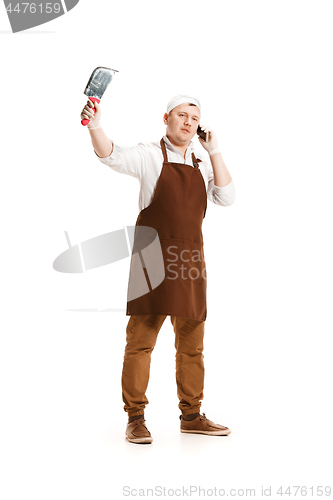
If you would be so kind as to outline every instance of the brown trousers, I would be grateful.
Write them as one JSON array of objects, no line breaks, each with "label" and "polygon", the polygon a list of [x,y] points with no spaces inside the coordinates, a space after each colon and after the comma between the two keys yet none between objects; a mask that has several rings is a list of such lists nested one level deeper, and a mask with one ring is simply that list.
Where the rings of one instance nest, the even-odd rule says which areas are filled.
[{"label": "brown trousers", "polygon": [[[122,395],[124,404],[124,410],[131,416],[144,414],[144,409],[148,402],[145,394],[148,385],[150,369],[151,354],[156,343],[158,333],[167,315],[131,315],[126,330],[126,344],[122,375]],[[204,377],[203,348],[204,327],[205,321],[200,321],[178,316],[169,316],[175,332],[176,364],[176,373],[177,393],[179,400],[179,408],[183,414],[190,414],[199,412],[203,395]]]}]

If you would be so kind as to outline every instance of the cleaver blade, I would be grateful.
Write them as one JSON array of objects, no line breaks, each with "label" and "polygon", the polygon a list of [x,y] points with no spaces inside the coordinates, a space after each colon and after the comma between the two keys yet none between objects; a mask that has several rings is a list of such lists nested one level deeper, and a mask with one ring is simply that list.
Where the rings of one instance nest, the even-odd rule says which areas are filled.
[{"label": "cleaver blade", "polygon": [[[115,72],[119,72],[116,70],[104,67],[97,67],[92,73],[85,89],[84,94],[93,102],[97,101],[99,103],[106,89],[110,83]],[[82,125],[86,126],[90,120],[86,119],[81,121]],[[92,108],[92,111],[95,111],[95,108]]]}]

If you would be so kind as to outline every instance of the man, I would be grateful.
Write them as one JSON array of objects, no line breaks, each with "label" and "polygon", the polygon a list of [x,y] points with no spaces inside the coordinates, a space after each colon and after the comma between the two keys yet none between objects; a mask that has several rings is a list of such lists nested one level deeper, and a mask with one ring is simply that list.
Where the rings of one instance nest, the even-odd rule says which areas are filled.
[{"label": "man", "polygon": [[[89,119],[88,127],[95,152],[101,161],[116,171],[136,177],[140,181],[139,214],[135,228],[151,228],[157,232],[164,261],[163,278],[158,286],[153,287],[153,276],[148,274],[150,263],[146,255],[141,262],[150,291],[133,299],[128,296],[127,310],[126,314],[130,316],[126,331],[127,335],[122,376],[122,394],[125,412],[129,413],[125,439],[134,443],[151,443],[153,439],[145,424],[144,410],[148,402],[145,393],[148,385],[151,354],[155,345],[158,333],[165,319],[169,315],[175,332],[177,393],[179,401],[181,432],[214,435],[228,435],[231,431],[227,427],[213,423],[200,413],[204,382],[203,341],[206,316],[206,272],[201,228],[207,205],[207,199],[221,206],[230,206],[235,198],[235,186],[221,155],[216,135],[211,129],[203,127],[207,134],[206,141],[199,138],[200,143],[208,153],[210,162],[197,159],[192,146],[192,140],[197,131],[201,115],[201,106],[199,100],[191,96],[177,95],[172,98],[164,115],[166,133],[161,141],[132,147],[119,147],[107,138],[100,124],[101,106],[95,102],[96,113],[90,100],[81,112],[81,119]],[[132,270],[136,239],[134,242],[129,283],[134,280]],[[161,419],[167,415],[167,408],[162,408]]]}]

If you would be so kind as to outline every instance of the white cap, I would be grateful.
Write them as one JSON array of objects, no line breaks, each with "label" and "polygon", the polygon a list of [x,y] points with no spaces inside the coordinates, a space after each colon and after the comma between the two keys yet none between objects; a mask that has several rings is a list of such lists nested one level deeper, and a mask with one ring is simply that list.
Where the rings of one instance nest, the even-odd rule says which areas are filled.
[{"label": "white cap", "polygon": [[201,111],[201,106],[200,101],[196,98],[186,95],[177,94],[169,102],[167,106],[167,113],[168,113],[177,106],[181,104],[187,103],[196,105]]}]

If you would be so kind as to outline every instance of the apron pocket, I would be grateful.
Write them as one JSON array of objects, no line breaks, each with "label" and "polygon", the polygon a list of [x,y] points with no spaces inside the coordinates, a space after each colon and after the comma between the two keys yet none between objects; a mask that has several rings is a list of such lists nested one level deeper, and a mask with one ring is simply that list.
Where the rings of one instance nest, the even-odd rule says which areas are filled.
[{"label": "apron pocket", "polygon": [[130,273],[128,291],[128,302],[147,294],[149,291],[149,286],[153,290],[163,282],[165,276],[164,271],[164,264],[162,250],[157,231],[151,227],[143,226],[136,226],[130,268]]}]

